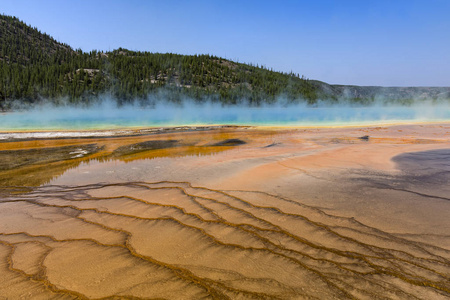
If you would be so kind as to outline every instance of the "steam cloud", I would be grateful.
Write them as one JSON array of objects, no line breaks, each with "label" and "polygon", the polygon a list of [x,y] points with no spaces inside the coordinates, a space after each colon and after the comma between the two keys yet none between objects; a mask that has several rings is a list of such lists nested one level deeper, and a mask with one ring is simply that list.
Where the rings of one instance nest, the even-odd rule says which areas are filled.
[{"label": "steam cloud", "polygon": [[29,130],[46,130],[65,129],[69,130],[90,129],[109,129],[129,127],[155,127],[189,125],[225,124],[234,125],[255,125],[304,126],[347,125],[358,124],[362,125],[403,122],[437,122],[450,120],[450,103],[445,101],[436,102],[428,101],[417,101],[409,105],[390,105],[380,102],[366,106],[343,103],[334,104],[324,101],[313,106],[309,106],[303,102],[295,104],[287,104],[281,99],[276,104],[253,107],[246,105],[224,106],[219,103],[211,102],[199,104],[194,101],[186,100],[179,104],[156,102],[150,107],[143,107],[138,104],[131,104],[118,107],[114,100],[106,100],[88,107],[58,106],[43,106],[32,109],[5,113],[0,115],[0,131]]}]

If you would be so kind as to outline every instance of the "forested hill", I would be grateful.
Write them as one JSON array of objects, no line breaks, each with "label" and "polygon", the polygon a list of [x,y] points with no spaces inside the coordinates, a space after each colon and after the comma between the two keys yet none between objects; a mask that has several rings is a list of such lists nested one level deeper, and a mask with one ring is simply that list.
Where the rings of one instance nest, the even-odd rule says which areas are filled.
[{"label": "forested hill", "polygon": [[[10,109],[13,102],[27,106],[33,103],[45,101],[56,103],[63,101],[74,103],[88,103],[101,96],[107,95],[122,103],[138,100],[144,103],[150,99],[161,98],[167,101],[180,101],[184,98],[191,98],[199,101],[210,100],[230,104],[239,103],[245,101],[253,105],[273,102],[280,97],[289,101],[306,101],[314,104],[319,98],[334,101],[342,97],[355,101],[375,99],[381,88],[334,86],[318,81],[308,80],[298,74],[276,72],[265,67],[239,63],[211,55],[193,55],[166,54],[130,51],[122,48],[109,52],[92,51],[88,53],[74,49],[31,27],[14,17],[0,15],[0,109],[5,110]],[[397,90],[391,91],[391,99],[403,99],[415,97],[418,91],[421,96],[437,98],[442,97],[450,98],[450,88],[428,88],[424,91],[408,90],[400,95]]]}]

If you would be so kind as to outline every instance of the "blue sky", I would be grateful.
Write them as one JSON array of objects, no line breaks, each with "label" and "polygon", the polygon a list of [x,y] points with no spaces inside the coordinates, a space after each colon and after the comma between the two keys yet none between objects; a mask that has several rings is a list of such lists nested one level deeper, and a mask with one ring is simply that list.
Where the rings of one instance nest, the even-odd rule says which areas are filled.
[{"label": "blue sky", "polygon": [[96,1],[80,0],[74,1],[0,0],[0,13],[13,15],[59,40],[87,52],[94,49],[109,51],[121,47],[133,50],[187,54],[212,54],[241,62],[260,64],[278,71],[292,71],[310,78],[336,84],[399,86],[450,86],[450,0],[429,0],[419,1],[389,0],[365,1],[361,0],[271,1],[180,1],[164,0],[152,1],[122,0]]}]

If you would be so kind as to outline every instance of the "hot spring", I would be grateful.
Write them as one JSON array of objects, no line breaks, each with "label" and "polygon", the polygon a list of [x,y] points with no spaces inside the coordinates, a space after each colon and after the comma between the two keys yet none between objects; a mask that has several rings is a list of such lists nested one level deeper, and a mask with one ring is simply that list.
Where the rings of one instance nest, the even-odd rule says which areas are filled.
[{"label": "hot spring", "polygon": [[161,104],[151,108],[143,108],[133,105],[118,107],[113,104],[104,103],[90,108],[68,107],[42,107],[31,110],[3,113],[0,117],[0,131],[37,130],[74,130],[161,127],[188,125],[210,125],[214,124],[233,125],[278,126],[332,126],[389,124],[419,122],[444,122],[450,120],[450,105],[445,103],[439,104],[424,103],[408,106],[381,105],[363,106],[341,105],[321,105],[314,107],[303,105],[293,105],[287,106],[277,105],[257,107],[241,106],[223,106],[214,103],[204,104],[165,105]]}]

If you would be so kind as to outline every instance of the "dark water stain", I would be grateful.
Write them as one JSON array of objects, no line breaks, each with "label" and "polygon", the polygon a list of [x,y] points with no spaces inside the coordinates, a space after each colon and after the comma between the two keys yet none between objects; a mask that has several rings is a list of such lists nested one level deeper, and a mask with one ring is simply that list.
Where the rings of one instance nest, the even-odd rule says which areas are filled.
[{"label": "dark water stain", "polygon": [[388,190],[399,191],[429,199],[443,200],[450,201],[450,149],[435,150],[406,153],[401,154],[394,157],[392,159],[400,173],[396,174],[391,174],[382,172],[364,171],[355,171],[354,181],[359,183],[361,188],[366,187],[377,188],[383,190]]},{"label": "dark water stain", "polygon": [[246,142],[242,140],[238,139],[229,139],[213,144],[213,146],[236,146],[246,144]]},{"label": "dark water stain", "polygon": [[178,146],[178,140],[149,140],[151,141],[140,142],[142,143],[137,143],[129,145],[122,146],[114,150],[112,154],[114,156],[118,156],[137,153],[146,151],[151,150],[157,150],[175,147]]},{"label": "dark water stain", "polygon": [[358,137],[358,139],[366,141],[370,141],[369,140],[370,137],[367,135],[363,135],[365,136]]},{"label": "dark water stain", "polygon": [[443,184],[450,185],[450,149],[440,149],[438,150],[425,151],[419,152],[405,153],[397,156],[392,159],[397,165],[398,169],[402,172],[402,176],[406,180],[420,184],[426,184],[430,183],[435,184]]}]

